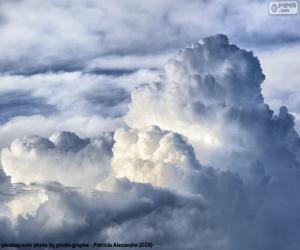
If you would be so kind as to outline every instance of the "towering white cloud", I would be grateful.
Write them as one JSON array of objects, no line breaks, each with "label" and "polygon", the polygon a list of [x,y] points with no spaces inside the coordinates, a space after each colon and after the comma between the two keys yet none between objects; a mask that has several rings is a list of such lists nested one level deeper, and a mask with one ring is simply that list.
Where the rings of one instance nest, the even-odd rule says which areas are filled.
[{"label": "towering white cloud", "polygon": [[[235,171],[243,172],[239,164],[245,165],[243,157],[249,159],[259,157],[271,145],[281,144],[280,140],[287,140],[291,143],[296,142],[298,138],[293,127],[293,117],[288,113],[286,108],[282,108],[278,116],[273,116],[273,111],[264,103],[261,91],[261,84],[265,78],[258,60],[251,52],[240,49],[235,45],[229,44],[227,37],[223,35],[219,35],[212,37],[206,38],[184,49],[168,61],[165,67],[165,74],[157,81],[152,84],[145,84],[135,89],[132,94],[132,102],[129,107],[129,112],[124,119],[131,128],[142,128],[146,126],[156,125],[161,128],[182,134],[187,137],[194,147],[197,155],[202,162],[221,168],[231,168],[236,167]],[[280,132],[277,127],[281,127]]]},{"label": "towering white cloud", "polygon": [[[234,45],[229,44],[227,37],[223,35],[217,35],[203,40],[184,49],[168,61],[165,67],[165,73],[155,82],[139,86],[132,92],[132,101],[125,119],[130,129],[117,130],[115,134],[113,165],[117,175],[124,176],[134,181],[140,181],[182,190],[186,187],[183,183],[189,183],[188,190],[193,193],[201,194],[211,210],[223,209],[218,219],[213,216],[219,223],[212,232],[217,233],[219,228],[224,234],[224,221],[221,217],[230,217],[231,228],[225,237],[216,236],[215,240],[223,242],[215,245],[212,239],[205,246],[209,249],[248,249],[254,248],[263,249],[273,248],[278,249],[283,247],[292,249],[300,243],[292,232],[298,229],[288,222],[298,220],[297,208],[300,202],[294,190],[299,185],[300,171],[300,139],[294,128],[294,118],[285,106],[280,108],[277,115],[264,102],[261,92],[261,84],[265,78],[258,60],[252,53],[241,49]],[[195,151],[190,146],[176,147],[179,143],[172,140],[171,147],[163,146],[163,136],[172,137],[178,133],[185,136],[184,145],[191,143]],[[205,165],[172,162],[173,169],[166,166],[169,158],[175,155],[198,160]],[[231,198],[238,193],[238,203],[233,203],[230,211],[231,215],[226,214],[224,206]],[[234,192],[225,193],[221,189],[234,186]],[[277,240],[272,237],[272,231],[281,236]],[[238,231],[248,236],[237,239]],[[240,214],[235,211],[240,205],[244,211]],[[196,166],[197,171],[190,173],[192,166]],[[166,131],[160,135],[158,127]],[[147,168],[146,174],[137,176]],[[157,126],[149,130],[144,127]],[[190,149],[188,154],[182,148]],[[259,234],[266,235],[262,240]],[[251,230],[247,229],[249,225],[253,226]],[[291,244],[282,244],[288,240]],[[167,181],[174,184],[168,186]],[[161,151],[162,147],[168,150]],[[285,213],[286,208],[290,214]],[[157,158],[158,153],[162,158]],[[214,166],[209,168],[204,165]]]},{"label": "towering white cloud", "polygon": [[223,135],[221,130],[224,124],[220,124],[226,117],[232,108],[245,108],[249,109],[263,104],[263,99],[260,86],[264,78],[257,58],[253,57],[253,53],[242,50],[234,45],[230,45],[226,36],[221,35],[204,39],[181,51],[175,56],[168,61],[165,67],[165,73],[155,84],[143,85],[135,89],[132,94],[132,103],[129,107],[129,111],[125,119],[129,126],[137,128],[152,125],[157,125],[163,128],[173,130],[183,134],[192,139],[201,141],[212,146],[217,146],[221,143]]}]

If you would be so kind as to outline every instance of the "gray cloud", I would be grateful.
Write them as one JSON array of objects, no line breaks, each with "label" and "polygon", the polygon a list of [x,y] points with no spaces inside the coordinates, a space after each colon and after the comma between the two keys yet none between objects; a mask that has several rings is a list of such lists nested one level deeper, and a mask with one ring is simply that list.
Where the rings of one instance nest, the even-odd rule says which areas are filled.
[{"label": "gray cloud", "polygon": [[133,88],[141,82],[148,81],[155,78],[158,71],[142,69],[132,73],[118,76],[111,75],[77,72],[67,72],[38,74],[30,76],[18,75],[0,75],[0,95],[2,98],[0,102],[0,120],[2,124],[0,126],[0,148],[7,146],[16,138],[21,138],[27,135],[34,134],[47,137],[59,130],[66,130],[75,132],[84,137],[96,136],[100,135],[102,131],[112,131],[117,127],[122,125],[121,117],[128,111],[127,107],[130,100],[130,93]]},{"label": "gray cloud", "polygon": [[53,105],[49,105],[43,98],[39,97],[33,97],[30,92],[22,91],[11,91],[0,94],[0,114],[1,112],[0,120],[1,125],[11,118],[17,116],[43,115],[50,115],[56,112],[56,107]]},{"label": "gray cloud", "polygon": [[[2,1],[0,15],[4,21],[0,26],[0,34],[6,38],[1,40],[0,67],[2,72],[25,74],[41,73],[48,71],[71,71],[83,69],[94,59],[108,56],[125,55],[139,56],[147,54],[151,56],[172,51],[184,46],[191,41],[195,41],[202,36],[221,32],[225,32],[237,42],[250,47],[258,47],[265,46],[270,47],[299,41],[296,27],[300,19],[292,17],[271,17],[267,12],[268,3],[264,1],[254,1],[241,0],[234,3],[230,1],[177,1],[175,5],[173,1],[152,1],[145,3],[138,1],[112,1],[107,3],[91,0],[83,2],[79,1],[54,1],[43,3],[33,0],[28,1]],[[286,25],[287,20],[292,25]],[[23,13],[22,17],[17,13]]]}]

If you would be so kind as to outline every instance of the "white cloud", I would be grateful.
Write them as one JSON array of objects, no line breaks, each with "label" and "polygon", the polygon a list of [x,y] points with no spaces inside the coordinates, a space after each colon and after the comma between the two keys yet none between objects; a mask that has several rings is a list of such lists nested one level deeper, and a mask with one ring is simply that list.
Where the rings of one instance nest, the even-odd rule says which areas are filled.
[{"label": "white cloud", "polygon": [[12,182],[22,182],[28,185],[32,183],[44,183],[56,181],[66,186],[71,186],[85,188],[94,188],[99,181],[107,176],[110,172],[110,164],[112,141],[111,135],[108,134],[99,138],[92,139],[82,139],[73,133],[69,132],[60,132],[52,135],[49,139],[37,136],[30,136],[23,139],[18,139],[14,140],[9,148],[2,149],[1,160],[5,173],[11,177]]},{"label": "white cloud", "polygon": [[[2,150],[1,161],[6,174],[11,176],[13,182],[19,181],[28,184],[39,181],[39,190],[45,190],[45,196],[41,197],[31,190],[31,185],[7,187],[11,190],[22,191],[20,196],[12,192],[9,200],[0,200],[8,207],[11,217],[5,213],[0,219],[0,238],[7,242],[56,240],[73,242],[116,241],[124,242],[151,241],[157,249],[188,249],[200,248],[212,250],[250,250],[281,249],[296,250],[299,245],[298,224],[293,222],[300,220],[298,194],[300,174],[300,150],[299,137],[294,128],[294,122],[286,107],[281,107],[277,116],[265,103],[261,94],[261,84],[264,78],[258,59],[251,53],[229,44],[225,36],[219,35],[207,38],[181,51],[167,62],[163,75],[153,82],[139,86],[132,93],[132,101],[125,119],[127,126],[117,129],[114,134],[115,143],[110,137],[80,139],[77,135],[67,132],[45,137],[31,136],[14,140],[10,147]],[[92,133],[84,121],[75,125],[81,133]],[[24,208],[20,208],[20,204],[27,194],[30,199]],[[41,205],[32,206],[33,200]]]},{"label": "white cloud", "polygon": [[113,149],[112,167],[119,178],[126,177],[131,181],[145,183],[150,183],[157,186],[173,188],[183,192],[190,183],[184,183],[189,177],[196,174],[197,170],[200,171],[200,166],[194,154],[193,148],[180,135],[168,131],[164,131],[157,127],[150,127],[146,129],[134,130],[129,130],[121,129],[117,130],[114,136],[115,143]]}]

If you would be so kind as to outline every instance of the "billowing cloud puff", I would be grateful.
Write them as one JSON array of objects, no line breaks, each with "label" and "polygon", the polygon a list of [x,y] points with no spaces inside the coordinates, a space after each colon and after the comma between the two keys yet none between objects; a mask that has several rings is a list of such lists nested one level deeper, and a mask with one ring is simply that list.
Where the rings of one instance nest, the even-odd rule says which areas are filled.
[{"label": "billowing cloud puff", "polygon": [[95,187],[96,183],[103,178],[109,173],[109,169],[111,153],[112,138],[110,134],[105,134],[104,136],[90,140],[89,138],[83,139],[79,138],[76,134],[69,132],[59,132],[47,138],[36,136],[30,136],[23,139],[17,139],[13,141],[10,147],[3,150],[1,156],[1,160],[5,173],[11,177],[13,182],[22,182],[26,184],[35,183],[40,183],[56,181],[67,186],[74,186],[78,187],[91,188]]},{"label": "billowing cloud puff", "polygon": [[31,190],[24,190],[18,193],[7,203],[7,207],[9,208],[11,218],[15,219],[19,216],[21,216],[25,217],[29,215],[30,216],[34,216],[37,210],[40,206],[42,204],[48,200],[48,197],[44,188],[36,187],[34,188],[29,189]]},{"label": "billowing cloud puff", "polygon": [[192,176],[195,172],[200,170],[200,165],[194,154],[194,151],[191,145],[189,145],[181,135],[168,131],[164,131],[157,127],[150,127],[145,129],[133,130],[120,129],[116,131],[114,138],[116,142],[113,148],[113,153],[112,166],[115,171],[117,177],[126,177],[132,181],[146,183],[151,183],[158,186],[162,186],[171,187],[183,190],[188,183],[183,184],[188,178],[186,175]]}]

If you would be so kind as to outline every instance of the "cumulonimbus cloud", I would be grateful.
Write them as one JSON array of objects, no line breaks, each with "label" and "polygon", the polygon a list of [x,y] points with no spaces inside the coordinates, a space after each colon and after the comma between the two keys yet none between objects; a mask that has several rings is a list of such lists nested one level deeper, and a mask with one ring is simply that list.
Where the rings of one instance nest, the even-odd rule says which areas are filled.
[{"label": "cumulonimbus cloud", "polygon": [[[251,159],[250,154],[254,156],[262,152],[269,151],[270,146],[274,148],[286,140],[297,143],[298,138],[295,131],[293,117],[288,113],[286,108],[281,108],[278,115],[274,115],[272,110],[264,102],[261,92],[261,85],[265,77],[260,66],[258,59],[250,52],[240,49],[235,45],[229,44],[227,37],[223,35],[218,35],[213,37],[207,38],[184,49],[168,61],[165,67],[166,73],[157,81],[151,84],[145,84],[135,89],[132,93],[132,102],[129,107],[125,120],[130,127],[135,128],[156,125],[163,129],[179,133],[187,137],[189,141],[193,146],[200,161],[206,164],[221,168],[235,167],[236,163],[233,159],[239,161],[245,154],[247,159]],[[241,167],[237,166],[235,170],[240,171]]]},{"label": "cumulonimbus cloud", "polygon": [[[0,237],[6,241],[29,240],[100,241],[151,241],[156,249],[261,250],[296,250],[299,245],[299,226],[296,222],[300,220],[299,208],[300,204],[297,191],[300,187],[300,139],[294,128],[294,119],[286,107],[282,107],[276,115],[264,101],[260,88],[264,77],[259,61],[253,54],[229,43],[228,38],[222,34],[202,39],[202,40],[182,50],[167,62],[164,73],[157,81],[137,87],[132,93],[132,101],[125,119],[128,126],[114,131],[114,142],[110,136],[94,139],[82,139],[72,133],[64,132],[45,138],[33,136],[15,140],[10,147],[2,151],[1,160],[6,175],[10,176],[14,186],[24,190],[18,195],[10,194],[10,200],[1,205],[10,211],[1,216],[0,223],[3,229],[0,233]],[[28,202],[26,209],[20,209],[20,202],[27,197],[39,203],[37,207]],[[38,187],[43,192],[32,192],[33,187]],[[14,182],[24,182],[27,189]]]}]

